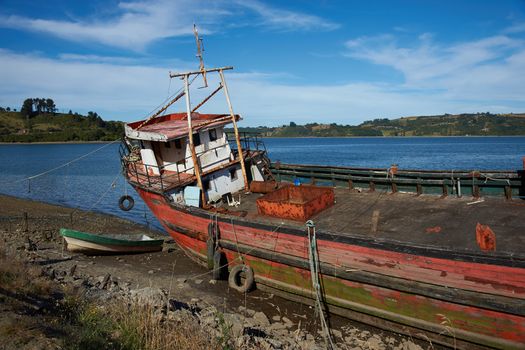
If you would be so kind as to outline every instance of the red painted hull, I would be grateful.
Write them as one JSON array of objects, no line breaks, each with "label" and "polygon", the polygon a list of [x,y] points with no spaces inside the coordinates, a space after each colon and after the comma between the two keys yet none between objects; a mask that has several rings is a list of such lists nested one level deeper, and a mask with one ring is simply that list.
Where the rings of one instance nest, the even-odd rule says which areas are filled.
[{"label": "red painted hull", "polygon": [[[414,328],[435,341],[463,347],[473,344],[499,348],[525,348],[525,266],[497,262],[478,256],[460,258],[435,250],[426,254],[424,248],[397,247],[393,242],[377,242],[367,238],[341,239],[320,234],[317,241],[322,274],[322,283],[329,310],[378,326],[389,327],[393,324],[399,325],[397,331],[413,332]],[[308,240],[306,232],[297,232],[297,228],[273,227],[241,218],[219,214],[217,218],[220,235],[220,245],[230,265],[240,263],[239,254],[254,269],[256,282],[284,292],[293,299],[308,300],[314,296],[308,267]],[[205,262],[208,229],[213,213],[197,208],[177,207],[169,204],[162,195],[135,188],[170,235],[187,251]]]}]

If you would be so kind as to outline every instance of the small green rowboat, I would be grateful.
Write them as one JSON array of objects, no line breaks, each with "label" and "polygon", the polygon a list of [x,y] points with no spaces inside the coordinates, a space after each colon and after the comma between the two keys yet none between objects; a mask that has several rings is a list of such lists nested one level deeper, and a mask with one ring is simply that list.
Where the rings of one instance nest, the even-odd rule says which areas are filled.
[{"label": "small green rowboat", "polygon": [[72,252],[88,254],[129,254],[158,251],[162,250],[164,240],[156,240],[144,234],[110,234],[102,235],[83,232],[61,228],[60,233],[64,238],[67,244],[67,249]]}]

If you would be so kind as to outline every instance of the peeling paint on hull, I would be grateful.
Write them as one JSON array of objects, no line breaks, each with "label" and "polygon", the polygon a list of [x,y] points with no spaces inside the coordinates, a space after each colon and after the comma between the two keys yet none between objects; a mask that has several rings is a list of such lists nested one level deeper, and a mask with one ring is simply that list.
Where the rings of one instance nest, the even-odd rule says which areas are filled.
[{"label": "peeling paint on hull", "polygon": [[[406,327],[435,335],[431,340],[451,345],[457,341],[460,347],[468,347],[469,343],[498,348],[525,348],[525,267],[518,265],[495,264],[477,257],[470,259],[447,258],[447,252],[427,256],[407,249],[380,249],[371,245],[319,239],[318,244],[319,254],[322,265],[322,284],[330,310],[378,326],[398,324],[401,332]],[[237,263],[239,251],[244,255],[247,262],[254,269],[256,282],[284,292],[292,298],[312,299],[313,295],[309,271],[306,264],[308,255],[305,231],[303,235],[290,229],[250,223],[245,219],[221,215],[218,221],[220,234],[220,245],[228,261],[233,264]],[[206,242],[211,213],[199,209],[170,206],[161,195],[135,188],[172,237],[186,250],[203,260],[206,256]]]}]

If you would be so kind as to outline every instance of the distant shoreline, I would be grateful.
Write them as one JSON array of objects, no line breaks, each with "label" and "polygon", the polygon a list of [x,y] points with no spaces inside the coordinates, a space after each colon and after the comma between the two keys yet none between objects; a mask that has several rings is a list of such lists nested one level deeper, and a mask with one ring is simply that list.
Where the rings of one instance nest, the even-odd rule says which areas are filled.
[{"label": "distant shoreline", "polygon": [[[515,138],[525,137],[525,135],[466,135],[462,136],[456,135],[435,135],[421,136],[416,136],[290,136],[286,137],[280,136],[261,136],[261,138],[270,139],[339,139],[337,138],[351,139],[374,138],[374,139],[399,138],[468,138],[479,137],[483,138],[496,137],[517,137]],[[42,142],[0,142],[0,145],[35,145],[58,144],[104,144],[113,143],[118,140],[111,141],[64,141]]]},{"label": "distant shoreline", "polygon": [[0,142],[0,145],[33,145],[54,144],[103,144],[115,142],[116,140],[112,141],[63,141],[41,142]]},{"label": "distant shoreline", "polygon": [[525,137],[525,135],[466,135],[462,136],[456,135],[429,135],[427,136],[325,136],[293,136],[289,137],[277,136],[261,136],[261,138],[278,139],[306,139],[311,138],[322,139],[345,138],[375,138],[379,139],[390,138],[440,138],[438,137],[445,138],[462,138],[469,137],[467,138],[476,137]]}]

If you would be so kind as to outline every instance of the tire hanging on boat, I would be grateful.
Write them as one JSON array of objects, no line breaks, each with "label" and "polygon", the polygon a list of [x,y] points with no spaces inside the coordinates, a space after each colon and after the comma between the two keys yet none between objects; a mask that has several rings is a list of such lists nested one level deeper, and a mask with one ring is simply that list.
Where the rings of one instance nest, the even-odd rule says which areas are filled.
[{"label": "tire hanging on boat", "polygon": [[212,275],[213,279],[217,280],[221,280],[224,275],[224,273],[225,257],[224,253],[219,250],[216,250],[213,256],[213,270]]},{"label": "tire hanging on boat", "polygon": [[[242,293],[247,292],[251,290],[254,284],[254,272],[252,268],[247,265],[241,264],[233,267],[229,275],[228,282],[228,286]],[[241,280],[241,275],[244,271],[244,281]]]},{"label": "tire hanging on boat", "polygon": [[124,211],[127,211],[131,210],[134,206],[134,199],[130,196],[128,195],[124,195],[120,197],[119,202],[119,208]]},{"label": "tire hanging on boat", "polygon": [[215,247],[215,243],[213,239],[214,238],[209,237],[206,242],[207,254],[207,266],[209,270],[212,270],[214,267],[214,261]]}]

